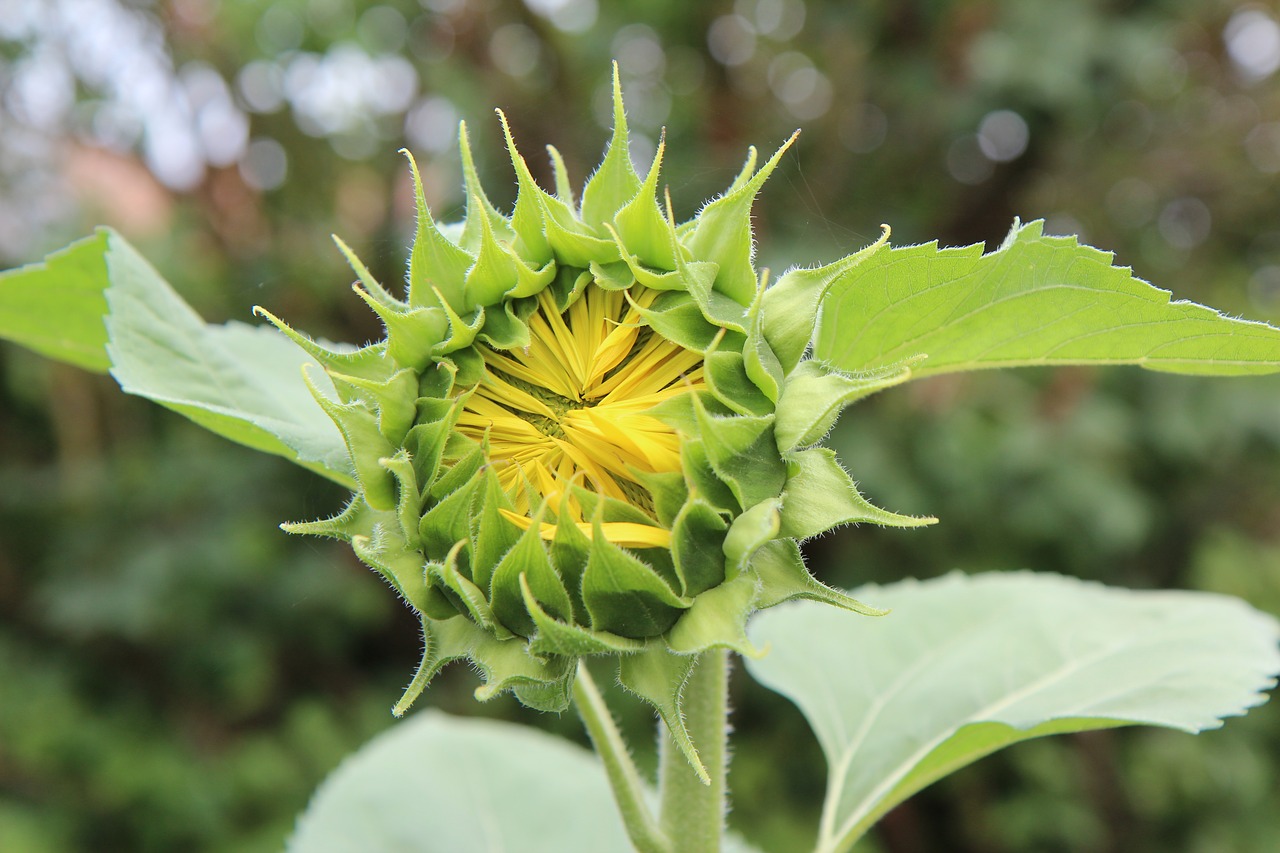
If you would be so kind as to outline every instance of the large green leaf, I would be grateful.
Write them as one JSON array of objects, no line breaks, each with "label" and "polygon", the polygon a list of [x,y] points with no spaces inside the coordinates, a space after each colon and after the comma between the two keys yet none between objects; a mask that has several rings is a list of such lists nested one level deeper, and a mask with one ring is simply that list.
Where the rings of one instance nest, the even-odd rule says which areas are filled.
[{"label": "large green leaf", "polygon": [[107,335],[103,319],[107,309],[104,293],[106,280],[103,256],[107,249],[108,233],[102,230],[92,237],[78,241],[51,255],[42,263],[0,273],[0,339],[11,340],[45,356],[97,372],[105,372],[111,367],[106,352]]},{"label": "large green leaf", "polygon": [[[12,340],[46,356],[98,371],[109,370],[126,392],[140,395],[181,413],[214,432],[258,450],[278,454],[347,485],[352,485],[348,457],[340,432],[310,394],[302,377],[303,366],[315,362],[275,329],[233,322],[222,325],[207,324],[123,238],[107,228],[92,237],[75,243],[40,263],[0,275],[0,338]],[[329,383],[318,365],[312,376],[323,388]]]},{"label": "large green leaf", "polygon": [[418,713],[379,736],[349,758],[322,784],[299,822],[287,849],[293,853],[364,853],[368,851],[401,851],[408,853],[485,853],[492,851],[558,852],[575,850],[625,853],[632,849],[613,802],[602,766],[589,751],[537,730],[508,723],[452,717],[430,710]]},{"label": "large green leaf", "polygon": [[828,785],[817,849],[823,853],[843,852],[885,812],[921,788],[995,750],[1035,736],[1145,723],[1193,732],[1219,727],[1222,719],[1262,703],[1280,668],[1280,625],[1236,599],[1202,593],[1122,590],[1058,576],[1019,572],[968,576],[957,574],[924,583],[911,581],[853,591],[858,599],[893,610],[877,620],[808,602],[780,606],[760,614],[749,632],[754,644],[773,647],[766,657],[745,663],[759,681],[794,700],[816,733],[828,761]]},{"label": "large green leaf", "polygon": [[834,285],[825,301],[814,354],[848,371],[887,366],[924,353],[928,358],[911,369],[913,377],[971,369],[1056,364],[1134,364],[1154,370],[1194,374],[1238,375],[1280,372],[1280,329],[1265,324],[1230,318],[1192,302],[1170,300],[1170,294],[1133,277],[1129,268],[1113,267],[1111,254],[1078,244],[1074,237],[1044,237],[1042,221],[1016,227],[996,251],[983,255],[981,246],[941,249],[934,243],[879,251],[852,268]]},{"label": "large green leaf", "polygon": [[[403,853],[561,853],[577,851],[628,853],[632,848],[612,798],[602,764],[588,751],[565,740],[528,727],[503,722],[453,717],[430,709],[418,713],[379,736],[349,758],[323,783],[299,821],[287,848],[290,853],[360,853],[388,851]],[[727,837],[725,853],[752,853],[752,849],[734,836]]]}]

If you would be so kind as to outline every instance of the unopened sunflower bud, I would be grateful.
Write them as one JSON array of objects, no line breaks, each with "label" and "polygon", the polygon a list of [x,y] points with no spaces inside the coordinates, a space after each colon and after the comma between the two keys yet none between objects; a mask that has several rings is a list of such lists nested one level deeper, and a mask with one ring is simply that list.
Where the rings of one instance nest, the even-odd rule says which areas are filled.
[{"label": "unopened sunflower bud", "polygon": [[802,596],[864,613],[879,612],[815,581],[805,568],[797,542],[851,521],[911,527],[933,521],[878,510],[861,497],[830,451],[815,447],[847,403],[910,377],[910,363],[863,375],[846,375],[805,357],[823,295],[841,275],[885,242],[824,268],[791,270],[769,287],[754,268],[750,213],[755,196],[792,140],[756,169],[754,150],[735,183],[690,221],[678,225],[657,192],[665,144],[642,181],[629,160],[627,127],[615,74],[613,135],[602,162],[576,203],[555,151],[556,194],[537,186],[502,120],[520,190],[511,216],[497,212],[479,187],[464,127],[461,132],[468,212],[460,227],[440,227],[431,219],[412,157],[418,220],[405,300],[392,296],[339,241],[361,280],[356,292],[385,323],[385,340],[358,350],[327,349],[265,314],[325,368],[338,397],[315,394],[344,435],[359,488],[342,514],[328,520],[285,526],[289,531],[340,537],[391,584],[421,618],[426,646],[421,667],[395,711],[402,713],[444,664],[469,658],[485,675],[480,699],[509,690],[530,707],[557,711],[567,706],[578,657],[600,654],[620,658],[622,683],[655,705],[695,767],[699,761],[680,720],[679,691],[697,653],[717,646],[757,655],[744,630],[751,612]]}]

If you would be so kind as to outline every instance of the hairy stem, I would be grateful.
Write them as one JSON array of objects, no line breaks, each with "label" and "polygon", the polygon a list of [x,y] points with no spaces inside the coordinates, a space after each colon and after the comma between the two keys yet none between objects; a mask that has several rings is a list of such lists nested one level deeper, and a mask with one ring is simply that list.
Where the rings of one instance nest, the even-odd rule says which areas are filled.
[{"label": "hairy stem", "polygon": [[645,787],[634,764],[629,750],[618,729],[610,711],[589,673],[585,663],[580,660],[574,686],[574,701],[597,753],[603,762],[614,797],[631,841],[639,853],[674,853],[673,845],[656,820],[647,803]]},{"label": "hairy stem", "polygon": [[713,649],[701,654],[684,688],[682,702],[687,729],[711,778],[710,786],[702,782],[664,728],[660,737],[660,757],[659,780],[661,805],[660,820],[662,829],[681,853],[720,853],[727,807],[728,731],[728,687],[729,659],[727,650]]}]

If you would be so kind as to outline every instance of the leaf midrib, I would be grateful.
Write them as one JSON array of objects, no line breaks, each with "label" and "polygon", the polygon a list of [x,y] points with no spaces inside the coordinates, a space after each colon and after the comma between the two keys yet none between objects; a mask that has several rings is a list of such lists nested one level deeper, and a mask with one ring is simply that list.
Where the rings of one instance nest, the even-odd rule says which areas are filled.
[{"label": "leaf midrib", "polygon": [[[993,722],[989,716],[1025,699],[1089,666],[1111,657],[1150,645],[1159,647],[1169,641],[1167,632],[1161,631],[1135,642],[1132,637],[1119,644],[1100,647],[1090,655],[1065,662],[1063,666],[966,715],[960,722],[948,726],[938,735],[926,742],[884,777],[880,783],[862,799],[858,806],[842,824],[838,833],[832,835],[824,830],[830,823],[825,812],[816,853],[833,853],[844,850],[855,839],[850,837],[858,828],[859,824],[874,808],[920,762],[965,726],[982,722]],[[1136,691],[1139,683],[1129,682],[1106,699]],[[1043,722],[1080,715],[1081,711],[1075,708],[1072,713],[1056,715]],[[966,633],[966,640],[987,626],[978,625]],[[847,768],[848,762],[843,755],[840,763]],[[950,646],[943,651],[951,652],[955,646]],[[1186,640],[1185,635],[1178,634],[1179,640]],[[1101,704],[1095,699],[1090,705]]]}]

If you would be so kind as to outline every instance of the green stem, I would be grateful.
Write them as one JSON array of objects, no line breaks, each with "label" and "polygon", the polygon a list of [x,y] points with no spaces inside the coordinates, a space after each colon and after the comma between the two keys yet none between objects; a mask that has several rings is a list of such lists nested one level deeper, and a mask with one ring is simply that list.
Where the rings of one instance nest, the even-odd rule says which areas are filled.
[{"label": "green stem", "polygon": [[729,659],[727,650],[713,649],[701,654],[683,690],[681,704],[689,734],[711,778],[711,784],[707,785],[699,778],[663,726],[659,741],[660,753],[659,779],[661,805],[660,820],[662,829],[682,853],[720,853],[727,808],[728,732],[728,687]]},{"label": "green stem", "polygon": [[574,686],[574,701],[595,748],[603,763],[615,800],[631,841],[639,853],[673,853],[674,849],[669,838],[660,827],[646,800],[646,786],[641,780],[628,748],[619,731],[609,709],[589,673],[584,661],[580,660]]}]

